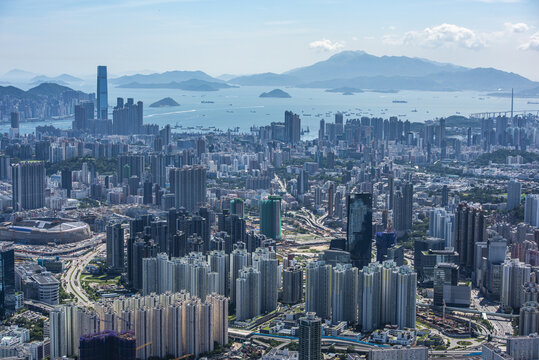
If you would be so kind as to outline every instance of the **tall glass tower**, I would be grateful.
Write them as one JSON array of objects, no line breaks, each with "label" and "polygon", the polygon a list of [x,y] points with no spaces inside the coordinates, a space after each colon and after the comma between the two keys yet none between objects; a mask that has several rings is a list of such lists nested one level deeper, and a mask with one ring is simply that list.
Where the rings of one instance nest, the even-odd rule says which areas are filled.
[{"label": "tall glass tower", "polygon": [[348,197],[347,220],[347,250],[350,254],[353,266],[360,268],[366,266],[371,262],[372,244],[372,195],[368,193],[361,193],[359,194],[350,194]]},{"label": "tall glass tower", "polygon": [[98,66],[97,69],[97,119],[108,119],[108,101],[107,78],[107,66]]},{"label": "tall glass tower", "polygon": [[269,196],[267,200],[262,200],[260,208],[260,232],[270,238],[275,239],[281,239],[281,197],[277,196]]}]

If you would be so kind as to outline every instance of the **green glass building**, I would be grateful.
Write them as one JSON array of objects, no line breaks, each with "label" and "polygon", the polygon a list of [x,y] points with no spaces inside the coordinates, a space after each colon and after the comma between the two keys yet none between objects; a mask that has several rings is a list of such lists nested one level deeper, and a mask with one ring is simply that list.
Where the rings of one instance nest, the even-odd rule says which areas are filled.
[{"label": "green glass building", "polygon": [[281,239],[281,197],[277,196],[269,196],[266,200],[262,200],[260,207],[260,232],[270,238],[277,239]]}]

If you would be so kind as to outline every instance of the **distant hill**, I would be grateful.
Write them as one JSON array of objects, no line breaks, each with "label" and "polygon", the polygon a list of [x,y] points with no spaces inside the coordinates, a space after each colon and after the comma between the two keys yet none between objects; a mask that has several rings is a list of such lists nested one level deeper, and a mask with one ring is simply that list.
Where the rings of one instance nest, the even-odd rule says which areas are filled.
[{"label": "distant hill", "polygon": [[169,97],[167,97],[155,102],[148,106],[152,108],[166,107],[179,106],[180,104],[176,102],[176,101]]},{"label": "distant hill", "polygon": [[31,79],[30,78],[30,83],[37,84],[46,82],[49,83],[67,84],[72,83],[80,83],[84,81],[81,79],[68,74],[62,74],[55,77],[50,77],[43,75],[36,76]]},{"label": "distant hill", "polygon": [[201,80],[194,79],[190,79],[190,80],[178,82],[175,81],[167,83],[142,83],[134,82],[117,86],[123,88],[131,88],[154,89],[178,89],[188,91],[217,91],[221,89],[232,88],[233,86],[220,82],[212,82]]},{"label": "distant hill", "polygon": [[83,94],[82,92],[74,90],[68,87],[53,83],[43,83],[28,90],[27,93],[33,95],[39,96],[54,97],[58,97],[63,95],[67,93],[73,94],[78,93]]},{"label": "distant hill", "polygon": [[293,85],[299,82],[299,79],[293,76],[273,73],[263,73],[254,75],[242,76],[230,79],[229,82],[233,84],[243,85],[250,86],[262,85],[273,86]]},{"label": "distant hill", "polygon": [[274,89],[274,90],[267,92],[265,92],[259,95],[260,98],[291,98],[291,96],[286,92],[280,89]]},{"label": "distant hill", "polygon": [[92,99],[89,95],[83,92],[74,90],[68,87],[52,83],[43,83],[26,91],[13,86],[0,86],[0,105],[6,113],[13,111],[30,111],[34,118],[44,119],[56,116],[60,116],[72,114],[73,110],[72,104]]},{"label": "distant hill", "polygon": [[335,88],[326,90],[326,92],[343,93],[360,93],[365,92],[362,90],[357,88],[349,87],[342,87],[338,88]]},{"label": "distant hill", "polygon": [[441,63],[419,58],[413,58],[402,56],[374,56],[361,51],[343,51],[327,59],[309,66],[297,68],[281,74],[268,73],[237,77],[229,82],[242,85],[260,85],[270,86],[281,85],[311,88],[323,88],[330,89],[347,87],[367,90],[382,91],[390,89],[398,90],[460,91],[465,90],[488,91],[513,88],[523,90],[539,87],[539,83],[525,78],[517,74],[502,71],[491,68],[477,68],[473,69],[445,63]]},{"label": "distant hill", "polygon": [[0,80],[12,83],[12,82],[17,83],[25,83],[37,75],[37,74],[30,72],[18,69],[14,69],[0,76]]},{"label": "distant hill", "polygon": [[449,64],[439,63],[423,59],[400,56],[386,56],[378,57],[367,53],[363,51],[344,51],[332,56],[327,60],[318,62],[312,65],[291,70],[283,74],[295,76],[305,82],[318,81],[345,78],[351,78],[365,76],[384,76],[388,77],[397,76],[423,76],[445,71],[450,71],[452,72],[466,70],[466,68]]},{"label": "distant hill", "polygon": [[28,92],[13,86],[0,86],[0,97],[9,96],[21,99],[27,96],[32,96],[26,93]]},{"label": "distant hill", "polygon": [[218,83],[225,83],[221,80],[213,77],[201,71],[169,71],[162,73],[156,73],[145,75],[140,74],[123,76],[114,79],[110,79],[110,83],[118,85],[123,85],[132,83],[147,84],[164,84],[174,82],[182,82],[192,80],[199,80]]}]

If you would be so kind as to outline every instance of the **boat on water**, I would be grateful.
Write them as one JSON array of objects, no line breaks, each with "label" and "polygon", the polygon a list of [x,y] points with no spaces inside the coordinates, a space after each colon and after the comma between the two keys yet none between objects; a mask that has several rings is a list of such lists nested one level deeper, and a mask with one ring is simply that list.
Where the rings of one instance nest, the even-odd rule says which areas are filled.
[{"label": "boat on water", "polygon": [[413,109],[413,110],[410,111],[412,112],[417,112],[417,109]]},{"label": "boat on water", "polygon": [[393,100],[392,103],[408,103],[408,101],[404,100]]},{"label": "boat on water", "polygon": [[539,104],[539,101],[528,101],[527,104]]},{"label": "boat on water", "polygon": [[214,101],[206,100],[201,101],[202,104],[210,104],[214,103]]}]

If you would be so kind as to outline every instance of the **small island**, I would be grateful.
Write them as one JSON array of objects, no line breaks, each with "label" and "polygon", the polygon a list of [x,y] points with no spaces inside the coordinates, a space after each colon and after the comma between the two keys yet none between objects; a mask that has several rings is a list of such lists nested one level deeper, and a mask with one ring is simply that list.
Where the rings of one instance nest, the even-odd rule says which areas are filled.
[{"label": "small island", "polygon": [[357,88],[349,87],[338,87],[340,88],[327,89],[326,92],[341,93],[344,95],[352,95],[356,93],[363,93],[363,90]]},{"label": "small island", "polygon": [[280,89],[274,89],[274,90],[260,94],[259,98],[291,98],[291,96],[286,92]]},{"label": "small island", "polygon": [[166,97],[148,106],[152,108],[169,107],[177,106],[181,105],[176,102],[176,101],[169,97]]}]

